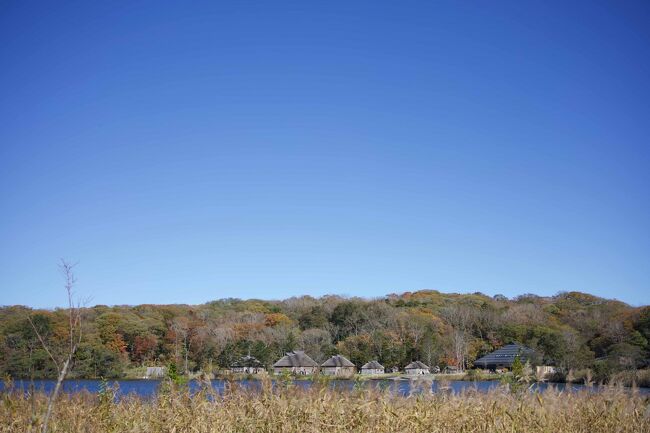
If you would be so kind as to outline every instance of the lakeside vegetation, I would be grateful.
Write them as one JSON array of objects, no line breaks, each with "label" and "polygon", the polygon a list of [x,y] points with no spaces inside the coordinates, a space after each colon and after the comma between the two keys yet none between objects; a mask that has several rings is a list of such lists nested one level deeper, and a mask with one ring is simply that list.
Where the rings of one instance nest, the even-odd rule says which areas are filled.
[{"label": "lakeside vegetation", "polygon": [[[132,397],[114,399],[114,389],[105,386],[99,394],[79,393],[60,395],[50,426],[50,432],[158,432],[181,431],[204,432],[347,432],[353,431],[374,432],[494,432],[498,431],[620,433],[650,431],[650,400],[634,392],[614,389],[596,393],[588,392],[562,393],[551,389],[541,393],[521,391],[514,393],[504,388],[487,393],[467,392],[460,394],[424,392],[407,397],[399,397],[386,390],[362,388],[347,392],[338,392],[317,384],[309,391],[292,385],[273,387],[265,380],[260,391],[250,392],[231,383],[221,396],[207,386],[192,397],[184,387],[167,383],[162,392],[150,401]],[[0,433],[37,431],[41,417],[48,398],[40,393],[9,392],[4,394],[0,406]],[[429,382],[423,381],[423,391]]]},{"label": "lakeside vegetation", "polygon": [[[386,367],[401,366],[418,359],[431,366],[471,368],[474,360],[504,344],[515,341],[535,349],[537,363],[557,366],[560,370],[554,380],[635,382],[647,386],[648,374],[637,371],[648,366],[650,331],[650,306],[638,307],[577,292],[561,293],[552,297],[525,295],[513,299],[479,294],[445,294],[434,291],[417,291],[370,300],[335,296],[316,298],[307,296],[279,301],[224,299],[193,306],[185,305],[98,306],[81,309],[83,337],[77,348],[69,378],[113,378],[138,377],[144,365],[177,365],[180,373],[188,375],[217,372],[243,355],[250,354],[269,366],[289,350],[302,349],[319,362],[339,352],[359,366],[376,359]],[[0,307],[0,374],[21,378],[56,378],[56,368],[38,340],[34,327],[53,351],[64,350],[69,335],[67,310],[36,310],[21,306]]]}]

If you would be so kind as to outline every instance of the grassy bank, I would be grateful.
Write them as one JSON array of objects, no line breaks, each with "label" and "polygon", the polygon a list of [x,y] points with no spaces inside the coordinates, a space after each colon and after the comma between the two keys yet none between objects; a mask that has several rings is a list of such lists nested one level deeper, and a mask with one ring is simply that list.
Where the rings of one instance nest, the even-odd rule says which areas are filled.
[{"label": "grassy bank", "polygon": [[[470,392],[459,395],[440,394],[399,397],[377,390],[367,389],[343,393],[332,391],[324,387],[307,390],[289,386],[274,391],[266,380],[262,392],[248,392],[233,385],[222,397],[207,388],[191,398],[186,391],[167,390],[150,402],[130,397],[115,402],[110,390],[100,395],[78,394],[62,396],[58,402],[51,425],[54,432],[236,432],[280,432],[284,433],[311,432],[499,432],[506,431],[529,432],[582,432],[589,433],[650,431],[650,411],[648,398],[620,390],[611,390],[599,393],[558,393],[551,390],[541,394],[523,393],[515,394],[502,390],[484,394]],[[43,414],[47,396],[40,394],[29,396],[16,392],[2,395],[0,410],[0,432],[26,432],[37,427],[40,419],[32,413]]]}]

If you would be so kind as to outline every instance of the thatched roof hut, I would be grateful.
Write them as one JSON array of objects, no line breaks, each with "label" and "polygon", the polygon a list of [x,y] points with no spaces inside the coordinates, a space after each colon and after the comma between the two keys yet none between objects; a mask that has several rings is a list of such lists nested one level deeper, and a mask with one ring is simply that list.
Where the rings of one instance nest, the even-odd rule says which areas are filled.
[{"label": "thatched roof hut", "polygon": [[355,367],[355,365],[349,360],[343,356],[341,355],[335,355],[330,358],[324,362],[321,366],[322,367]]},{"label": "thatched roof hut", "polygon": [[406,375],[407,374],[427,374],[431,371],[429,371],[429,367],[427,365],[420,361],[415,361],[408,364],[405,368]]},{"label": "thatched roof hut", "polygon": [[312,374],[318,370],[318,364],[303,351],[296,350],[288,353],[273,365],[274,371],[277,374],[287,371],[298,374]]},{"label": "thatched roof hut", "polygon": [[330,375],[345,376],[353,375],[356,371],[356,366],[348,359],[341,355],[335,355],[330,358],[324,362],[321,366],[321,372],[326,375]]},{"label": "thatched roof hut", "polygon": [[361,368],[361,374],[370,374],[368,375],[377,374],[382,374],[385,372],[385,368],[378,361],[374,360],[364,364]]}]

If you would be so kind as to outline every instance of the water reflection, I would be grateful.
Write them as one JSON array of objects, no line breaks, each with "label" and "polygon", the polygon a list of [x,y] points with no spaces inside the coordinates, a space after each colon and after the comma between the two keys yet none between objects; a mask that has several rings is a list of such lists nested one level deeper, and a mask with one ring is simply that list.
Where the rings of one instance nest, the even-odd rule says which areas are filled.
[{"label": "water reflection", "polygon": [[[349,380],[333,380],[327,385],[335,390],[346,391],[352,390],[356,387],[372,387],[382,390],[387,390],[398,395],[405,396],[421,393],[432,393],[445,392],[458,393],[471,391],[476,392],[486,392],[501,386],[498,381],[432,381],[404,380],[371,380],[360,382]],[[155,396],[162,381],[154,380],[112,380],[107,383],[117,391],[117,396],[134,395],[146,398]],[[102,382],[98,380],[66,380],[63,385],[63,392],[70,393],[83,392],[96,393],[100,391]],[[579,384],[547,383],[532,383],[529,389],[542,391],[550,387],[562,391],[575,392],[587,389],[596,392],[602,388],[595,386],[590,388]],[[34,389],[40,391],[51,392],[55,385],[55,380],[34,380],[33,385]],[[240,380],[233,383],[238,386],[250,390],[261,390],[262,382],[255,380]],[[17,380],[13,382],[14,388],[29,392],[31,382],[27,380]],[[211,385],[216,392],[223,393],[226,387],[226,380],[212,380]],[[292,382],[293,386],[307,389],[314,386],[314,382],[305,380],[297,380]],[[203,385],[197,381],[190,381],[188,385],[191,391],[196,393]],[[650,388],[638,388],[641,394],[650,395]],[[0,391],[5,391],[5,383],[0,381]],[[273,381],[273,386],[278,386],[277,382]]]}]

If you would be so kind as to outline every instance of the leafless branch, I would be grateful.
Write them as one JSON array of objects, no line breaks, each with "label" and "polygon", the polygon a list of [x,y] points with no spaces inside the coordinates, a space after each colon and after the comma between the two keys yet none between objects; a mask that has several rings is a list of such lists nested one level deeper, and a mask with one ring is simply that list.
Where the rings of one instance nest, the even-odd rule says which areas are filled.
[{"label": "leafless branch", "polygon": [[76,325],[80,319],[79,314],[80,309],[75,307],[73,299],[73,288],[76,282],[76,278],[73,272],[73,269],[76,263],[72,264],[62,259],[59,266],[65,280],[65,287],[68,299],[69,317],[69,325],[70,351],[74,351],[75,346],[74,342]]},{"label": "leafless branch", "polygon": [[64,277],[68,301],[69,344],[69,349],[64,358],[57,362],[44,340],[38,331],[30,316],[27,317],[36,334],[43,348],[48,354],[56,366],[58,374],[57,381],[54,390],[48,400],[47,410],[43,420],[41,431],[43,433],[47,433],[49,420],[52,414],[55,402],[60,391],[63,382],[68,372],[71,367],[74,356],[82,337],[81,315],[82,310],[79,304],[75,305],[73,298],[74,294],[73,290],[76,280],[73,270],[74,265],[62,259],[60,265],[60,269]]}]

